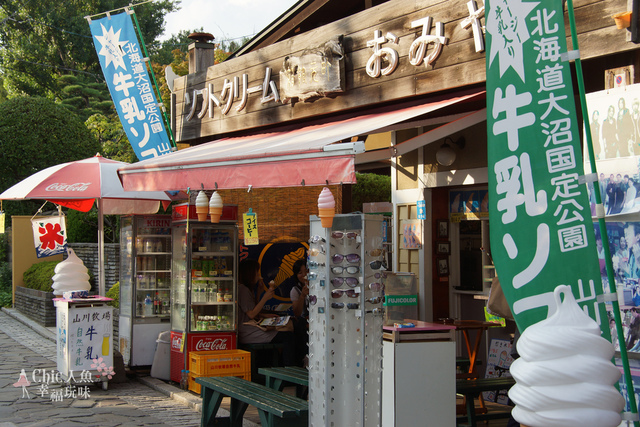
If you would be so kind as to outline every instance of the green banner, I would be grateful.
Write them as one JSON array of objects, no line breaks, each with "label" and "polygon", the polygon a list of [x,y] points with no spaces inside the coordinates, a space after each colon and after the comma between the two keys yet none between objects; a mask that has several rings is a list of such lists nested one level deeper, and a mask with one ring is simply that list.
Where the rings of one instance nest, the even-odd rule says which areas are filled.
[{"label": "green banner", "polygon": [[605,307],[596,302],[596,295],[603,293],[586,185],[578,183],[583,173],[579,127],[577,120],[569,62],[562,60],[567,51],[562,2],[554,0],[532,2],[517,0],[492,0],[486,2],[487,80],[487,116],[491,252],[501,284],[520,331],[549,316],[549,307],[554,307],[553,290],[559,285],[570,285],[576,299],[585,311],[600,324],[604,323],[603,334],[607,339],[610,335]]},{"label": "green banner", "polygon": [[417,295],[385,295],[385,299],[384,306],[417,306]]}]

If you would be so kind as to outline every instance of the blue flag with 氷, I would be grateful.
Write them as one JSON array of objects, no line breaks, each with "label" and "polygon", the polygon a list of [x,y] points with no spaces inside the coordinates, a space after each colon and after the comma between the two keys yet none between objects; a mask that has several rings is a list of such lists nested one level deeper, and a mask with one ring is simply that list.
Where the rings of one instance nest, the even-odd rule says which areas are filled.
[{"label": "blue flag with \u6c37", "polygon": [[567,52],[562,2],[555,0],[528,1],[516,0],[491,0],[486,2],[487,74],[487,118],[491,246],[491,251],[501,285],[520,331],[546,318],[555,307],[553,292],[558,285],[569,285],[580,306],[601,325],[605,338],[610,336],[606,311],[603,304],[597,303],[597,296],[603,292],[590,209],[585,184],[578,182],[583,173],[579,129],[569,63],[563,59]]},{"label": "blue flag with \u6c37", "polygon": [[130,15],[126,12],[90,21],[90,28],[103,73],[107,82],[112,99],[128,138],[139,160],[161,156],[171,152],[171,143],[164,126],[162,114],[145,64],[143,52],[138,41]]}]

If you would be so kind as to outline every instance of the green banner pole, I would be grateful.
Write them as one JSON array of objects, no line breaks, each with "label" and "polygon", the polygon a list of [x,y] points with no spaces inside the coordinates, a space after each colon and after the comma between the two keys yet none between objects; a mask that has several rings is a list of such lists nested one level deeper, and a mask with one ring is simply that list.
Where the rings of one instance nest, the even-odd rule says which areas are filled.
[{"label": "green banner pole", "polygon": [[152,66],[151,67],[149,56],[139,25],[136,15],[133,9],[128,9],[128,13],[133,17],[133,21],[144,53],[144,59],[148,64],[148,69],[152,79],[154,88],[156,92],[156,96],[161,109],[164,125],[168,132],[173,149],[176,151],[177,147],[169,121],[166,114],[166,110],[162,101],[162,98]]},{"label": "green banner pole", "polygon": [[[616,327],[621,357],[627,390],[627,398],[632,414],[638,413],[633,384],[632,380],[623,330],[618,300],[617,298],[612,301],[613,311]],[[608,237],[602,239],[604,252],[605,262],[610,294],[617,294],[614,272]],[[583,122],[585,117],[589,117],[588,113],[581,62],[579,55],[575,60],[575,64],[580,101],[583,114]],[[602,202],[599,185],[595,182],[593,186],[596,205],[596,213],[601,236],[607,236],[604,208]],[[567,0],[567,6],[573,47],[574,51],[579,52],[578,42],[573,5],[573,0]],[[590,126],[587,123],[584,127],[591,171],[597,175],[595,155],[592,143],[592,138]],[[639,421],[634,421],[634,427],[640,427]]]}]

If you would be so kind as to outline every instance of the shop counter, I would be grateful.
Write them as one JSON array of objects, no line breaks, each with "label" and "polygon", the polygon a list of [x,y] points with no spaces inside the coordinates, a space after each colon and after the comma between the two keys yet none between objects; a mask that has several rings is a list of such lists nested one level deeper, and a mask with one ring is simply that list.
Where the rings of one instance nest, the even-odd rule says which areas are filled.
[{"label": "shop counter", "polygon": [[404,323],[413,323],[414,327],[408,328],[393,326],[383,326],[383,364],[382,427],[422,425],[427,418],[431,427],[448,427],[456,425],[456,397],[455,384],[456,378],[455,357],[455,326],[406,319]]}]

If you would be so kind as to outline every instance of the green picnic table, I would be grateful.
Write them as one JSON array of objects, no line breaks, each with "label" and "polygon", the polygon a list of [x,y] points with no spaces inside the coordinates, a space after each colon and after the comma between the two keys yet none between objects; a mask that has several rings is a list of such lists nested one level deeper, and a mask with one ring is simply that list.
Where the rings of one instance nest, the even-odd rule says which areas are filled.
[{"label": "green picnic table", "polygon": [[265,377],[265,385],[275,390],[282,391],[287,382],[296,385],[296,396],[300,398],[306,398],[308,392],[309,374],[307,369],[305,368],[293,366],[287,367],[260,368],[258,372]]},{"label": "green picnic table", "polygon": [[[222,425],[234,427],[241,427],[245,411],[249,405],[256,407],[260,417],[261,425],[265,427],[306,427],[308,423],[308,405],[307,401],[241,378],[231,377],[198,377],[195,381],[201,385],[202,407],[202,416],[201,427]],[[216,415],[224,396],[228,396],[230,400],[230,416],[225,418],[217,418]]]}]

